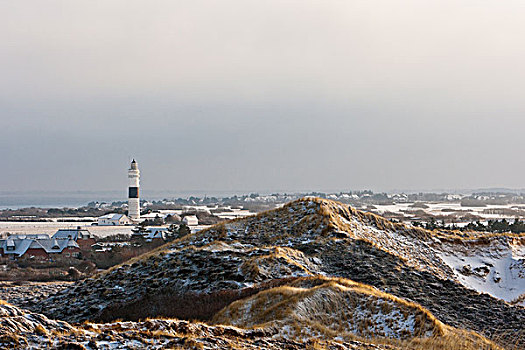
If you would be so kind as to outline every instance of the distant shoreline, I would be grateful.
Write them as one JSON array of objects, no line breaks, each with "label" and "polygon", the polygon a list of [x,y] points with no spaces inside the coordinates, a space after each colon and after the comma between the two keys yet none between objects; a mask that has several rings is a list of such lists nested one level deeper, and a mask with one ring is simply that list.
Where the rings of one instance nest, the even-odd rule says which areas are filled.
[{"label": "distant shoreline", "polygon": [[[43,191],[27,191],[22,192],[14,191],[10,192],[6,191],[0,191],[0,210],[12,209],[14,210],[34,207],[43,209],[60,208],[78,208],[87,206],[89,202],[104,202],[109,203],[123,201],[127,201],[127,193],[119,191],[77,191],[67,192],[51,191],[47,192]],[[248,194],[254,192],[246,191],[147,191],[143,191],[141,198],[150,201],[161,200],[167,198],[188,198],[192,196],[198,197],[211,196],[219,197]],[[258,192],[262,194],[267,192]]]}]

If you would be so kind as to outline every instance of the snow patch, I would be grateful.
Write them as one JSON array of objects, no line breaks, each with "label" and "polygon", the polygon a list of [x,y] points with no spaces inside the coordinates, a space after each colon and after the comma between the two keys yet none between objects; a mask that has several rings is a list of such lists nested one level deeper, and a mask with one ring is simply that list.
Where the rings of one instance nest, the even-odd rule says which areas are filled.
[{"label": "snow patch", "polygon": [[508,302],[514,300],[525,293],[525,261],[522,256],[519,258],[509,249],[505,254],[495,254],[489,251],[479,252],[475,255],[470,255],[458,252],[437,254],[445,263],[451,267],[459,282],[468,288],[473,289],[481,293],[485,293]]}]

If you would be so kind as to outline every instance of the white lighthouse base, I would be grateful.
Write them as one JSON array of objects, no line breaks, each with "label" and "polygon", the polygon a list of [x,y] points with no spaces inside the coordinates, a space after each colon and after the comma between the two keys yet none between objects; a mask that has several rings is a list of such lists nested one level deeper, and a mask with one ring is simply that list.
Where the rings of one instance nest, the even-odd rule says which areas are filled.
[{"label": "white lighthouse base", "polygon": [[132,221],[136,222],[140,221],[140,206],[139,199],[137,198],[129,198],[128,201],[128,216]]}]

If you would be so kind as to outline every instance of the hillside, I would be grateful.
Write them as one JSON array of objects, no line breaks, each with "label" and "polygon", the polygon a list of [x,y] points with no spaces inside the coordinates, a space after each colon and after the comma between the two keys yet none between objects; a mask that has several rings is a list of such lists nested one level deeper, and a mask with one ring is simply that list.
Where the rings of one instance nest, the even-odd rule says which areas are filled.
[{"label": "hillside", "polygon": [[451,344],[466,349],[477,348],[496,349],[497,347],[475,333],[463,331],[445,325],[439,321],[427,310],[418,305],[379,291],[369,286],[340,278],[311,277],[299,279],[287,285],[270,289],[259,293],[254,296],[234,302],[215,315],[211,323],[233,325],[244,328],[270,328],[279,329],[278,338],[305,341],[309,339],[333,339],[343,342],[370,340],[397,348],[450,348]]},{"label": "hillside", "polygon": [[345,339],[352,339],[356,337],[378,337],[400,339],[439,336],[443,335],[444,326],[427,311],[417,305],[378,291],[369,286],[342,279],[318,278],[309,278],[298,280],[284,286],[269,289],[246,299],[236,301],[215,315],[213,323],[234,325],[246,328],[278,323],[284,337],[306,339],[330,335]]},{"label": "hillside", "polygon": [[[119,321],[108,323],[85,323],[74,325],[61,321],[54,321],[43,315],[31,312],[0,301],[0,344],[1,348],[26,349],[78,349],[82,350],[109,349],[163,349],[168,348],[209,349],[225,348],[232,349],[282,349],[297,350],[302,349],[367,350],[438,349],[442,350],[455,349],[471,350],[475,349],[502,350],[499,346],[476,334],[448,327],[437,320],[427,311],[416,305],[377,291],[368,286],[341,279],[315,278],[304,278],[286,287],[278,287],[234,303],[216,315],[214,325],[171,319],[149,319],[137,322]],[[218,323],[230,324],[235,323],[239,327],[217,324]]]},{"label": "hillside", "polygon": [[[109,321],[118,318],[134,320],[160,316],[214,321],[228,309],[251,298],[260,298],[270,292],[280,297],[293,291],[304,296],[319,290],[294,286],[305,278],[345,278],[344,284],[326,286],[323,292],[333,296],[334,291],[343,291],[355,282],[375,287],[378,293],[387,293],[395,303],[412,302],[446,325],[475,331],[511,342],[525,323],[525,308],[505,302],[525,293],[523,289],[523,237],[512,235],[477,235],[445,234],[393,223],[373,214],[365,213],[336,202],[317,199],[304,199],[290,203],[279,209],[217,225],[178,240],[102,274],[78,283],[52,296],[27,306],[35,311],[70,322],[89,320]],[[367,333],[360,334],[353,327],[358,324],[346,320],[357,315],[336,314],[335,319],[348,324],[347,333],[366,337]],[[354,292],[346,290],[340,304],[330,307],[348,309],[347,296],[359,301]],[[294,311],[298,300],[294,296],[286,307]],[[383,333],[391,338],[405,327]],[[254,322],[238,323],[233,317],[231,323],[249,327]],[[387,317],[382,321],[394,324],[402,321]],[[286,318],[279,321],[293,323],[299,320]],[[377,314],[377,308],[368,308],[368,313]],[[480,294],[479,290],[493,294]]]},{"label": "hillside", "polygon": [[176,320],[154,319],[138,322],[127,322],[121,321],[103,324],[91,323],[85,323],[74,326],[65,322],[50,320],[45,316],[27,311],[8,304],[2,303],[0,307],[0,347],[5,348],[28,349],[77,349],[81,350],[102,349],[151,349],[182,348],[212,350],[220,348],[237,349],[262,349],[275,350],[285,348],[291,350],[301,350],[306,348],[353,349],[386,350],[395,348],[356,341],[346,342],[322,341],[313,339],[302,341],[296,341],[285,339],[275,339],[278,330],[272,328],[247,330],[229,326],[211,326],[201,323]]}]

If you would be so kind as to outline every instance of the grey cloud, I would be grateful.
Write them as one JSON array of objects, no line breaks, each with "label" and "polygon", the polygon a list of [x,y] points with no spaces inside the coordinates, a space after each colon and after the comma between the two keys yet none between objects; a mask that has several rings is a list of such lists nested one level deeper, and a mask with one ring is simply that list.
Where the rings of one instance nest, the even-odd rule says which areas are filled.
[{"label": "grey cloud", "polygon": [[519,150],[523,148],[525,72],[525,46],[521,45],[525,11],[520,2],[472,1],[240,1],[121,1],[52,1],[0,2],[0,159],[4,165],[0,190],[45,188],[61,190],[116,190],[122,185],[129,156],[137,156],[143,169],[143,185],[152,189],[259,190],[434,188],[524,187],[521,174],[525,168],[519,161]]}]

